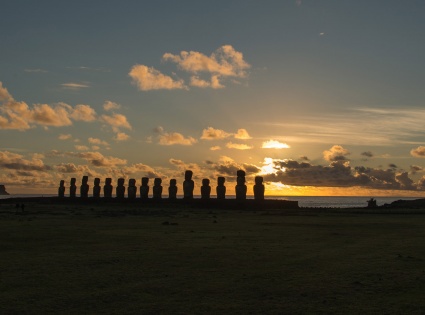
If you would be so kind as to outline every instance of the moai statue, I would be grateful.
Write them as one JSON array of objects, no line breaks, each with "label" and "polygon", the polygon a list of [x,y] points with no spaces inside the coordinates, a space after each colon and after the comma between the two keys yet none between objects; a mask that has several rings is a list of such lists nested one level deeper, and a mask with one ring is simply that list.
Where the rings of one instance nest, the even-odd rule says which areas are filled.
[{"label": "moai statue", "polygon": [[107,198],[112,198],[112,196],[113,186],[111,185],[112,181],[112,179],[111,178],[107,178],[105,179],[104,192],[104,197]]},{"label": "moai statue", "polygon": [[217,184],[216,191],[217,199],[225,199],[226,191],[226,187],[224,185],[225,181],[225,177],[218,177],[217,180]]},{"label": "moai statue", "polygon": [[175,199],[177,198],[177,194],[178,188],[176,185],[176,179],[170,179],[170,184],[168,189],[169,195],[169,199]]},{"label": "moai statue", "polygon": [[100,186],[100,178],[95,178],[94,180],[93,193],[93,197],[96,198],[100,198],[101,187]]},{"label": "moai statue", "polygon": [[60,181],[60,185],[58,189],[58,197],[62,197],[60,198],[64,197],[65,193],[65,188],[64,184],[65,182],[66,181],[62,180]]},{"label": "moai statue", "polygon": [[116,189],[116,197],[120,199],[123,199],[125,195],[124,178],[119,178],[117,184],[118,182]]},{"label": "moai statue", "polygon": [[142,180],[142,185],[140,187],[140,198],[143,199],[148,199],[149,191],[149,185],[148,187],[149,178],[145,177],[143,177]]},{"label": "moai statue", "polygon": [[236,198],[238,200],[246,200],[247,187],[245,184],[245,171],[241,170],[238,170],[237,173],[237,185],[235,186]]},{"label": "moai statue", "polygon": [[201,199],[210,199],[211,188],[210,185],[210,180],[208,179],[204,179],[202,180],[201,193]]},{"label": "moai statue", "polygon": [[193,172],[189,170],[188,170],[186,171],[185,172],[185,180],[183,183],[184,199],[193,199],[194,183],[194,182],[192,179]]},{"label": "moai statue", "polygon": [[76,197],[76,188],[77,190],[76,182],[76,178],[71,178],[70,185],[70,197],[72,197],[72,198]]},{"label": "moai statue", "polygon": [[255,179],[255,184],[253,188],[254,192],[254,199],[257,200],[264,200],[264,197],[265,187],[263,183],[263,177],[259,176],[256,176]]},{"label": "moai statue", "polygon": [[163,187],[161,186],[162,182],[161,178],[156,178],[154,179],[153,194],[153,198],[156,199],[161,199],[162,197],[162,193]]},{"label": "moai statue", "polygon": [[82,181],[82,183],[80,187],[80,197],[83,198],[87,198],[88,196],[89,189],[88,180],[88,176],[83,176]]},{"label": "moai statue", "polygon": [[131,199],[135,199],[136,197],[137,192],[136,181],[135,179],[129,179],[128,186],[128,198]]}]

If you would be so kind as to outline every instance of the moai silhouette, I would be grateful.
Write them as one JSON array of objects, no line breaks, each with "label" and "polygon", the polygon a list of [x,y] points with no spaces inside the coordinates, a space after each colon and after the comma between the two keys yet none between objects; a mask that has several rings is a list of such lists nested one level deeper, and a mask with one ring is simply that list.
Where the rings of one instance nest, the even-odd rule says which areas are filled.
[{"label": "moai silhouette", "polygon": [[224,185],[225,181],[225,177],[218,177],[217,180],[217,184],[216,191],[217,199],[225,199],[226,191],[226,187]]},{"label": "moai silhouette", "polygon": [[153,198],[156,199],[161,199],[162,197],[162,193],[163,187],[161,186],[162,182],[162,179],[160,178],[156,178],[154,179],[153,194]]},{"label": "moai silhouette", "polygon": [[83,198],[87,198],[88,196],[89,189],[88,180],[88,176],[83,176],[82,181],[82,183],[80,187],[80,197]]},{"label": "moai silhouette", "polygon": [[101,187],[100,186],[100,178],[95,178],[94,180],[93,193],[93,197],[96,198],[100,198]]},{"label": "moai silhouette", "polygon": [[66,181],[62,180],[60,181],[60,185],[58,189],[58,197],[62,197],[61,198],[65,196],[65,185],[64,187],[65,182]]},{"label": "moai silhouette", "polygon": [[170,184],[168,189],[169,195],[169,199],[175,199],[177,198],[177,194],[178,188],[176,185],[176,179],[170,179]]},{"label": "moai silhouette", "polygon": [[263,183],[263,177],[259,176],[256,176],[255,179],[255,184],[253,188],[254,192],[254,199],[257,200],[264,200],[265,187]]},{"label": "moai silhouette", "polygon": [[107,198],[112,198],[113,186],[110,184],[112,183],[112,179],[110,178],[106,178],[105,181],[104,190],[103,188],[104,193],[104,197]]},{"label": "moai silhouette", "polygon": [[74,198],[75,196],[76,198],[76,192],[77,188],[76,183],[76,178],[71,178],[70,185],[70,197]]},{"label": "moai silhouette", "polygon": [[128,198],[131,199],[135,199],[136,197],[137,192],[136,181],[135,179],[129,179],[128,186]]},{"label": "moai silhouette", "polygon": [[124,178],[119,178],[117,182],[116,193],[116,197],[120,199],[123,199],[125,195]]},{"label": "moai silhouette", "polygon": [[149,178],[145,177],[143,177],[142,180],[142,185],[140,187],[140,198],[143,199],[148,199],[149,193],[149,185],[148,187]]},{"label": "moai silhouette", "polygon": [[201,199],[210,199],[211,188],[210,185],[210,180],[208,179],[204,179],[202,180],[201,193]]},{"label": "moai silhouette", "polygon": [[236,198],[238,200],[246,200],[247,187],[245,184],[245,175],[246,175],[245,171],[241,170],[238,170],[237,173],[237,185],[235,186]]},{"label": "moai silhouette", "polygon": [[192,179],[193,172],[190,170],[186,170],[185,173],[185,180],[183,183],[184,199],[193,199],[194,183],[194,182]]}]

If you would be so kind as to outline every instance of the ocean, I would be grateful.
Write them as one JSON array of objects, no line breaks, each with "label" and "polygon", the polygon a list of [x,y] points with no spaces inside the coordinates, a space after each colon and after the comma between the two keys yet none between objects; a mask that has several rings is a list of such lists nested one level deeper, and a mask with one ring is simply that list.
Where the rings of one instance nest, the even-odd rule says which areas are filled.
[{"label": "ocean", "polygon": [[[344,197],[315,196],[311,197],[307,196],[292,196],[288,197],[282,196],[266,196],[266,199],[289,200],[294,201],[298,201],[300,207],[323,207],[342,208],[363,207],[367,207],[367,202],[371,197],[364,196],[362,197],[354,197],[350,196]],[[420,199],[417,197],[376,197],[377,205],[380,206],[385,204],[389,204],[394,201],[402,199],[405,200],[409,200]],[[5,195],[0,196],[0,199],[10,198],[31,197],[52,197],[57,196],[52,194],[18,194],[12,195]],[[236,196],[225,196],[229,199],[234,199]],[[248,196],[247,199],[252,199],[254,196]],[[200,196],[195,196],[195,198],[200,198]],[[212,196],[213,199],[216,196]]]}]

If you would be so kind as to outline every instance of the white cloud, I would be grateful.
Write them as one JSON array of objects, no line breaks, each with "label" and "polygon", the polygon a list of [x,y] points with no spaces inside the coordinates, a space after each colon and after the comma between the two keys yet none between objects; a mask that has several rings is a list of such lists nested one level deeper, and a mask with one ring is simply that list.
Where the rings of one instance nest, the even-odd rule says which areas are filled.
[{"label": "white cloud", "polygon": [[73,89],[78,89],[91,87],[89,85],[85,84],[71,82],[69,83],[64,83],[60,85],[64,88]]},{"label": "white cloud", "polygon": [[415,149],[412,149],[410,152],[411,155],[415,157],[423,157],[421,158],[425,157],[425,146],[420,146]]},{"label": "white cloud", "polygon": [[83,145],[76,145],[74,146],[76,150],[81,151],[88,151],[89,149],[87,146]]},{"label": "white cloud", "polygon": [[238,129],[237,133],[233,136],[237,139],[244,140],[252,139],[252,138],[248,133],[246,129]]},{"label": "white cloud", "polygon": [[75,107],[70,115],[70,117],[74,119],[74,120],[81,121],[90,122],[96,120],[96,114],[95,110],[88,105],[80,104],[75,106]]},{"label": "white cloud", "polygon": [[330,148],[332,149],[326,150],[323,153],[323,155],[325,160],[330,162],[337,161],[345,161],[348,159],[345,157],[351,153],[346,149],[339,145],[335,145]]},{"label": "white cloud", "polygon": [[119,134],[118,132],[114,138],[114,140],[119,141],[125,141],[129,139],[130,137],[130,136],[123,132],[119,132]]},{"label": "white cloud", "polygon": [[109,146],[108,142],[101,140],[101,139],[89,137],[88,140],[89,143],[91,144],[100,145]]},{"label": "white cloud", "polygon": [[238,144],[236,143],[228,142],[226,145],[227,148],[233,149],[244,150],[248,150],[253,148],[253,146],[250,146],[246,144]]},{"label": "white cloud", "polygon": [[125,116],[121,114],[115,114],[115,113],[111,115],[103,115],[101,116],[101,120],[108,124],[112,126],[113,130],[118,133],[119,128],[133,129],[127,120],[126,116]]},{"label": "white cloud", "polygon": [[185,138],[182,134],[176,132],[172,132],[170,133],[164,133],[159,136],[159,144],[162,145],[176,145],[174,144],[183,145],[192,145],[198,141],[193,137],[189,137]]},{"label": "white cloud", "polygon": [[171,77],[163,74],[157,70],[152,67],[148,67],[144,65],[136,65],[131,68],[129,75],[133,80],[140,90],[144,91],[164,89],[188,89],[185,85],[183,80],[175,80]]},{"label": "white cloud", "polygon": [[221,150],[221,147],[219,146],[212,146],[214,147],[210,147],[210,150],[214,151],[219,150]]},{"label": "white cloud", "polygon": [[201,139],[208,140],[213,140],[224,139],[229,137],[233,135],[230,133],[225,132],[224,130],[216,129],[212,127],[208,127],[208,128],[203,130],[202,134]]},{"label": "white cloud", "polygon": [[117,103],[109,101],[105,101],[105,103],[103,105],[104,110],[106,111],[110,111],[116,109],[120,109],[121,107],[121,105]]},{"label": "white cloud", "polygon": [[279,142],[280,141],[273,140],[269,140],[264,142],[263,141],[262,148],[269,149],[279,149],[290,148],[290,146],[288,144]]},{"label": "white cloud", "polygon": [[58,137],[59,140],[68,140],[72,138],[72,135],[70,134],[60,134]]}]

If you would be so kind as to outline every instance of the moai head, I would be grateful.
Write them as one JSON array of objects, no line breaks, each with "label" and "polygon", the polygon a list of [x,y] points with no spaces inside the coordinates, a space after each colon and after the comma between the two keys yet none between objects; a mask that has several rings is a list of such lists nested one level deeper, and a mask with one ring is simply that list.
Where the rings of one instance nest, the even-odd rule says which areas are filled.
[{"label": "moai head", "polygon": [[156,186],[160,186],[162,183],[162,179],[160,178],[155,178],[154,181],[154,185]]},{"label": "moai head", "polygon": [[225,181],[225,177],[218,177],[217,180],[218,185],[220,186],[224,185]]},{"label": "moai head", "polygon": [[192,179],[193,172],[190,170],[186,170],[185,173],[185,180],[189,180],[188,181]]},{"label": "moai head", "polygon": [[210,180],[208,179],[202,179],[202,185],[204,186],[208,186],[210,184]]},{"label": "moai head", "polygon": [[149,178],[147,177],[143,177],[142,180],[142,184],[143,186],[147,186],[149,181]]},{"label": "moai head", "polygon": [[246,175],[245,171],[241,170],[238,170],[237,173],[237,177],[245,177]]},{"label": "moai head", "polygon": [[176,186],[177,181],[175,180],[177,179],[170,179],[170,186],[172,187]]},{"label": "moai head", "polygon": [[83,176],[82,180],[82,184],[87,184],[88,180],[88,176]]},{"label": "moai head", "polygon": [[75,186],[76,180],[76,178],[71,178],[70,184],[72,185],[70,186]]},{"label": "moai head", "polygon": [[255,184],[258,185],[262,185],[263,183],[263,177],[259,176],[256,176],[255,179]]},{"label": "moai head", "polygon": [[100,178],[95,178],[94,180],[94,184],[95,186],[99,186],[100,184]]},{"label": "moai head", "polygon": [[124,180],[125,182],[124,178],[119,178],[118,181],[118,186],[124,186]]},{"label": "moai head", "polygon": [[111,185],[112,181],[112,178],[106,178],[105,181],[105,185]]},{"label": "moai head", "polygon": [[134,187],[136,184],[136,180],[134,179],[129,179],[129,185],[130,187]]},{"label": "moai head", "polygon": [[64,187],[65,182],[66,181],[62,180],[60,182],[60,187]]}]

